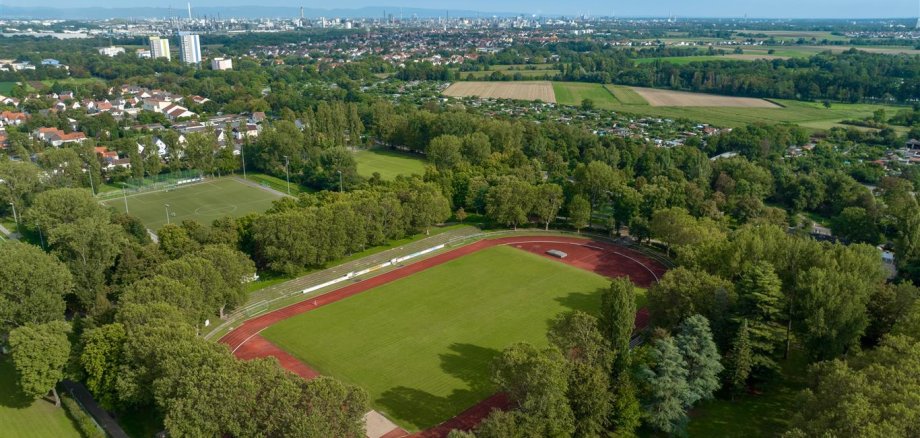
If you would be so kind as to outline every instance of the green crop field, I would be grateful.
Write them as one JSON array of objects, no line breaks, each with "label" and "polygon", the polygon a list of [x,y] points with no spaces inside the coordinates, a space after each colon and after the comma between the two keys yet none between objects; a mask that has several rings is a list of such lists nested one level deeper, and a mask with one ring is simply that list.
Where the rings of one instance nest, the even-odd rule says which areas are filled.
[{"label": "green crop field", "polygon": [[7,82],[0,82],[0,94],[7,96],[9,96],[10,93],[13,87],[15,86],[17,82],[9,81],[5,81]]},{"label": "green crop field", "polygon": [[368,391],[373,407],[408,430],[426,429],[452,417],[493,393],[495,389],[490,382],[490,363],[500,351],[514,342],[523,341],[540,346],[548,345],[545,335],[548,322],[559,313],[572,310],[597,312],[601,289],[609,286],[609,280],[599,275],[511,247],[497,246],[456,259],[324,307],[287,319],[263,331],[262,335],[320,372],[362,387]]},{"label": "green crop field", "polygon": [[416,155],[389,150],[374,148],[376,149],[360,150],[355,153],[358,174],[364,177],[371,177],[374,172],[378,172],[384,180],[390,180],[394,179],[399,175],[410,175],[414,174],[423,175],[425,171],[425,161]]},{"label": "green crop field", "polygon": [[[170,190],[130,195],[127,198],[129,213],[141,219],[148,228],[157,230],[167,222],[165,205],[169,204],[170,222],[176,223],[189,219],[205,224],[225,216],[239,217],[252,212],[261,212],[271,207],[272,202],[282,196],[258,187],[254,187],[233,178],[221,178]],[[124,198],[112,198],[102,203],[118,211],[124,211]]]},{"label": "green crop field", "polygon": [[610,85],[605,85],[605,88],[623,105],[648,105],[648,102],[632,88],[624,86]]},{"label": "green crop field", "polygon": [[614,95],[600,84],[571,82],[553,82],[553,88],[556,98],[558,104],[579,106],[585,98],[593,101],[595,107],[601,109],[613,109],[619,106],[620,102],[614,97]]},{"label": "green crop field", "polygon": [[0,360],[0,435],[14,437],[36,438],[57,437],[65,438],[69,437],[80,438],[80,434],[73,423],[62,408],[56,408],[52,402],[45,400],[34,400],[22,394],[16,383],[16,372],[7,356]]},{"label": "green crop field", "polygon": [[709,107],[671,107],[643,105],[638,101],[641,97],[627,87],[617,86],[605,86],[601,84],[587,83],[554,82],[553,86],[556,94],[557,104],[578,106],[585,97],[593,99],[596,107],[633,115],[677,119],[685,119],[707,123],[723,127],[739,127],[754,123],[776,124],[781,123],[794,123],[810,129],[826,129],[846,119],[856,119],[868,117],[876,110],[882,108],[892,114],[904,108],[890,105],[833,103],[830,108],[825,108],[821,103],[779,99],[770,99],[783,107],[779,108]]}]

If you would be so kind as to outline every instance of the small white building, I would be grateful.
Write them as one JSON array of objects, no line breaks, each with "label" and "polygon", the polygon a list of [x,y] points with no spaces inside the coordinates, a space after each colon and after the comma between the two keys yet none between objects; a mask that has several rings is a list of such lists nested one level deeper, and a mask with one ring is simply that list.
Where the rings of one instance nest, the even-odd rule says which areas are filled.
[{"label": "small white building", "polygon": [[112,57],[125,53],[125,49],[122,47],[111,46],[109,47],[105,47],[97,49],[100,55]]},{"label": "small white building", "polygon": [[221,58],[213,58],[211,61],[211,66],[212,70],[232,70],[232,59],[228,58],[224,58],[220,57]]}]

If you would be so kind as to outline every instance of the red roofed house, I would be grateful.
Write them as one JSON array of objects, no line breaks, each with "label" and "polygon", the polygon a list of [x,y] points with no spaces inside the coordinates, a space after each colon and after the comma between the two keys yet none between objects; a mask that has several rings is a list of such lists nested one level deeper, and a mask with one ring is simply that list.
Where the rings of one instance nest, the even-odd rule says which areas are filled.
[{"label": "red roofed house", "polygon": [[0,115],[0,122],[5,125],[12,125],[17,126],[22,124],[27,120],[29,116],[27,114],[20,112],[3,111]]}]

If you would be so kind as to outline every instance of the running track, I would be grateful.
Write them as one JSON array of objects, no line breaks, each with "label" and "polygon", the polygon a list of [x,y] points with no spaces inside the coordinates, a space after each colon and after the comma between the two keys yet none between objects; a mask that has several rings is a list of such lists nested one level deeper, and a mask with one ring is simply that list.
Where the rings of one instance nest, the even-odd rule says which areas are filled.
[{"label": "running track", "polygon": [[[626,276],[639,286],[648,287],[664,274],[666,267],[634,250],[606,242],[569,237],[543,236],[517,236],[496,239],[482,240],[379,275],[365,280],[358,279],[344,287],[249,320],[223,337],[218,341],[229,346],[237,358],[248,359],[271,356],[277,358],[283,367],[307,379],[315,378],[319,373],[260,336],[262,330],[280,321],[341,300],[482,249],[500,245],[509,245],[612,278]],[[452,429],[471,430],[495,408],[504,409],[509,407],[509,400],[503,394],[495,394],[440,425],[414,435],[425,438],[445,437]],[[637,313],[636,328],[644,328],[648,321],[648,315],[644,308]],[[548,249],[564,250],[569,255],[564,259],[558,259],[545,254]],[[408,435],[398,428],[385,436],[391,438]]]}]

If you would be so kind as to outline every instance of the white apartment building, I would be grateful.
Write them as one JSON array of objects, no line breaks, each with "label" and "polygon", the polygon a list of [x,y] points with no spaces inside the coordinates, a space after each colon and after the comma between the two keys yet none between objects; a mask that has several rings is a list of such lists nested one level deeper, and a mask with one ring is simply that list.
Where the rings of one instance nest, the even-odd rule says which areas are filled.
[{"label": "white apartment building", "polygon": [[150,52],[152,58],[166,58],[167,60],[171,60],[171,57],[169,44],[169,40],[165,38],[161,38],[157,36],[151,36],[150,39]]},{"label": "white apartment building", "polygon": [[180,34],[182,61],[186,63],[197,64],[201,62],[201,51],[199,34]]}]

